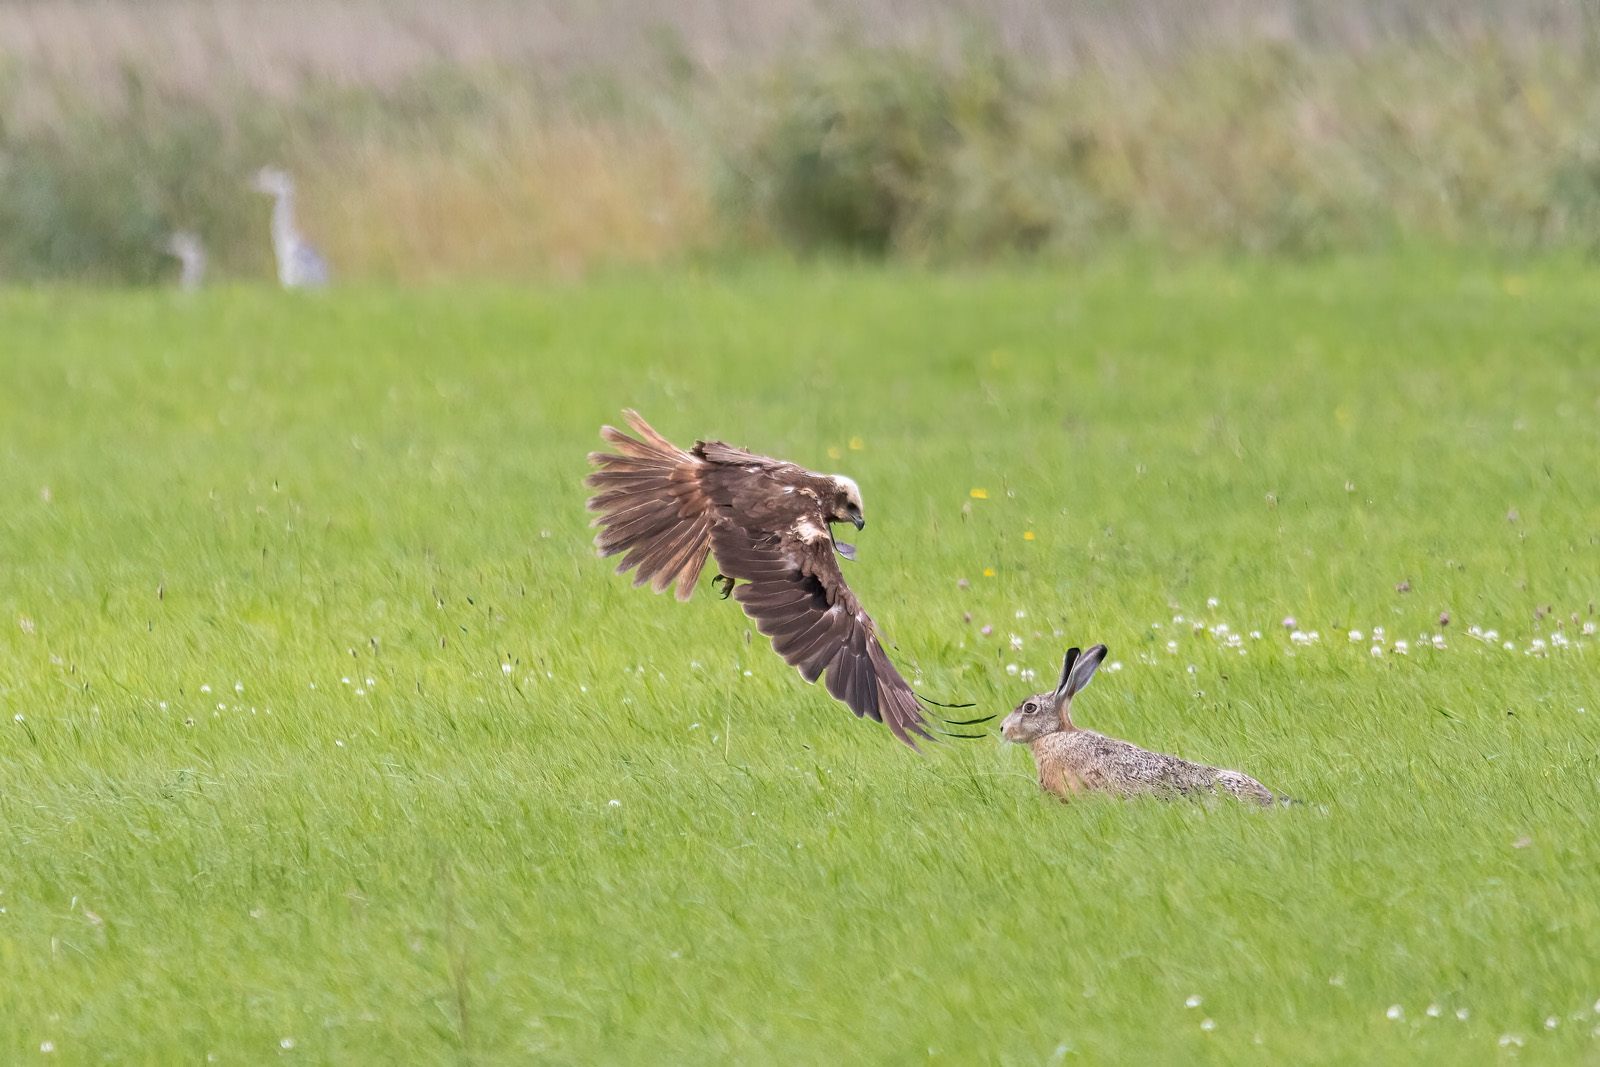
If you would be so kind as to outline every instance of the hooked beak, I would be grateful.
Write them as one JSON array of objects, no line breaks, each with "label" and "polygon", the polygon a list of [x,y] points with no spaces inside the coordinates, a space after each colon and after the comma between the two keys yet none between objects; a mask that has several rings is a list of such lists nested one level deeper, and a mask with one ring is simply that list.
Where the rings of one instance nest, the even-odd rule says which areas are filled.
[{"label": "hooked beak", "polygon": [[864,517],[858,515],[851,517],[851,520],[858,531],[864,528],[865,522]]}]

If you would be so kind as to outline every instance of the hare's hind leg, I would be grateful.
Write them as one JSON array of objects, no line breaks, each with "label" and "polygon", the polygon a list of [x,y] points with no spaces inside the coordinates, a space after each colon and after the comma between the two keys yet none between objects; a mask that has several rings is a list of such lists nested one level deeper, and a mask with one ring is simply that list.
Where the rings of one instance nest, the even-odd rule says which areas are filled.
[{"label": "hare's hind leg", "polygon": [[1220,771],[1217,776],[1217,783],[1242,802],[1251,801],[1263,807],[1272,807],[1276,801],[1274,794],[1260,783],[1249,776],[1236,771]]}]

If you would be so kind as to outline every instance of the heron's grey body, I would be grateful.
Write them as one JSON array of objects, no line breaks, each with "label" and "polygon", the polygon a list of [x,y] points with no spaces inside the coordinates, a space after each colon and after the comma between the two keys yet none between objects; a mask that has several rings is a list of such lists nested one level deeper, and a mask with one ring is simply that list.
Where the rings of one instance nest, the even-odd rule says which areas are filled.
[{"label": "heron's grey body", "polygon": [[178,231],[171,234],[163,249],[181,262],[181,272],[178,285],[185,291],[193,291],[203,284],[207,261],[204,247],[197,235],[190,231]]},{"label": "heron's grey body", "polygon": [[253,185],[256,190],[274,197],[275,201],[271,221],[271,234],[280,282],[284,288],[315,288],[328,285],[329,271],[325,260],[297,228],[294,213],[294,184],[287,172],[269,166],[258,173]]}]

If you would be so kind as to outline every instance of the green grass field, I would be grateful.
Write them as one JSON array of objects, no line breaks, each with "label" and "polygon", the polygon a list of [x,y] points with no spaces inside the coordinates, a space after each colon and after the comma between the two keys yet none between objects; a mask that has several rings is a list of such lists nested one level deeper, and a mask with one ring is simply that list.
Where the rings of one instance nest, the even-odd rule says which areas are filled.
[{"label": "green grass field", "polygon": [[[307,299],[274,292],[8,292],[0,307],[0,1059],[7,1063],[975,1063],[1600,1062],[1600,635],[1600,270],[1569,262],[1500,267],[1419,257],[1289,266],[1119,264],[1054,273],[943,275],[841,268],[623,277],[551,289],[346,290]],[[1307,803],[1282,810],[1089,798],[1066,806],[1038,795],[1027,751],[987,738],[913,754],[800,680],[705,587],[687,606],[634,589],[593,556],[581,482],[598,427],[632,405],[679,443],[710,435],[859,479],[870,519],[848,577],[925,693],[1000,713],[1052,682],[1065,645],[1106,641],[1113,661],[1074,708],[1081,724],[1254,775]]]}]

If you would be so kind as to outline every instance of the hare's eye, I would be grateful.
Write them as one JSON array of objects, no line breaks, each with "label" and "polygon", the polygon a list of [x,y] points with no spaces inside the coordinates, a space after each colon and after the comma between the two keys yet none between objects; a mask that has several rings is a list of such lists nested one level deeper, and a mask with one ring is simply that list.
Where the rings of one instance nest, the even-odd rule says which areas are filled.
[{"label": "hare's eye", "polygon": [[1027,714],[1032,714],[1038,711],[1038,704],[1031,702],[1027,702],[1024,707],[1024,712]]}]

